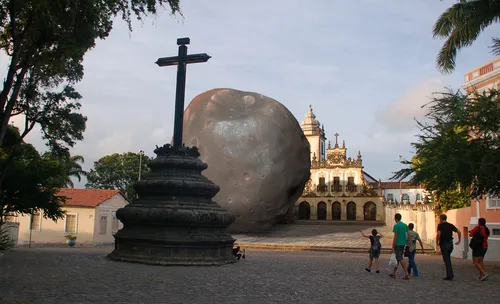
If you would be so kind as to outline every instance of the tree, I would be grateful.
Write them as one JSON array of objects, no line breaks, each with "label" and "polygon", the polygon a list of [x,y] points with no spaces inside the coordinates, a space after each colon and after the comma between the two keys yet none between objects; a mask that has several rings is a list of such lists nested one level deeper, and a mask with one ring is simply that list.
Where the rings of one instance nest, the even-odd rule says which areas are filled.
[{"label": "tree", "polygon": [[0,49],[10,57],[10,64],[0,92],[0,146],[2,148],[10,117],[23,114],[26,120],[25,128],[21,133],[21,140],[31,131],[36,124],[40,125],[43,135],[51,149],[56,151],[73,146],[76,140],[81,140],[87,119],[77,112],[81,105],[77,102],[81,97],[72,86],[83,78],[83,57],[86,52],[94,47],[97,39],[106,39],[113,27],[113,19],[119,15],[128,25],[131,31],[132,13],[139,20],[150,14],[156,14],[158,7],[169,6],[172,14],[179,12],[179,0],[65,0],[61,1],[47,0],[0,0]]},{"label": "tree", "polygon": [[482,93],[476,92],[466,95],[459,91],[455,92],[450,90],[445,93],[436,95],[428,105],[427,123],[417,122],[420,132],[418,136],[418,142],[412,144],[416,150],[416,154],[411,161],[402,161],[407,167],[395,173],[392,179],[397,180],[410,177],[412,182],[426,185],[427,190],[435,191],[437,200],[443,209],[455,208],[469,205],[471,199],[486,195],[500,196],[500,170],[498,166],[500,159],[500,91],[492,90]]},{"label": "tree", "polygon": [[[94,168],[88,171],[86,188],[109,189],[115,189],[119,190],[129,199],[133,199],[136,194],[132,184],[139,180],[138,179],[140,155],[132,152],[121,154],[117,153],[105,156],[94,163]],[[141,175],[147,173],[148,169],[147,165],[151,159],[147,156],[143,154],[142,158],[141,169]]]},{"label": "tree", "polygon": [[[451,73],[454,69],[457,52],[464,47],[470,46],[478,37],[483,30],[492,24],[500,21],[500,0],[460,0],[440,15],[434,26],[433,31],[434,38],[447,38],[439,53],[437,59],[437,65],[440,70],[445,73]],[[494,54],[500,55],[500,39],[496,38],[492,38],[493,42],[492,50]]]},{"label": "tree", "polygon": [[22,142],[18,144],[20,136],[19,130],[13,126],[9,126],[6,133],[4,145],[1,149],[0,158],[0,165],[8,161],[8,168],[3,185],[0,191],[0,226],[4,219],[4,216],[15,213],[26,214],[32,214],[39,211],[43,212],[44,217],[56,220],[62,217],[64,213],[61,207],[65,201],[65,197],[56,195],[61,185],[61,176],[66,175],[66,168],[62,162],[52,157],[41,156],[38,152],[32,145]]},{"label": "tree", "polygon": [[69,154],[61,156],[55,153],[51,152],[47,152],[42,156],[46,159],[50,159],[61,162],[61,164],[65,169],[65,174],[60,176],[61,180],[60,181],[61,187],[65,187],[74,188],[74,184],[71,178],[76,178],[80,182],[82,177],[87,177],[87,172],[83,170],[82,166],[80,165],[84,163],[84,158],[79,155],[70,156]]}]

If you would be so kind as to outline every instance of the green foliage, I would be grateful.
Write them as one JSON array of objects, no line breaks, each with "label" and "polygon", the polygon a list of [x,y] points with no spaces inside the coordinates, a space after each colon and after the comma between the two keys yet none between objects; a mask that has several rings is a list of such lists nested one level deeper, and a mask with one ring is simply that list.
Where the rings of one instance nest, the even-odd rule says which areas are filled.
[{"label": "green foliage", "polygon": [[67,0],[63,1],[47,0],[0,0],[0,49],[10,57],[10,64],[0,92],[0,147],[2,147],[9,120],[12,116],[23,114],[26,118],[25,130],[21,132],[21,139],[32,130],[35,125],[39,124],[51,150],[63,153],[77,141],[83,138],[82,134],[85,128],[86,118],[77,112],[80,108],[78,101],[81,97],[72,86],[83,78],[83,58],[86,52],[94,47],[97,39],[105,39],[112,30],[115,17],[120,16],[128,25],[131,31],[132,14],[140,21],[144,16],[156,14],[159,7],[168,6],[172,14],[179,12],[179,0]]},{"label": "green foliage", "polygon": [[500,195],[500,170],[498,165],[500,158],[500,92],[496,90],[492,90],[480,94],[474,93],[469,95],[465,95],[459,91],[455,92],[450,91],[436,95],[428,105],[427,123],[417,122],[420,130],[418,137],[418,142],[412,144],[416,150],[416,154],[411,161],[402,161],[407,167],[395,173],[392,179],[398,180],[411,176],[411,181],[420,184],[424,184],[429,191],[436,191],[436,197],[439,204],[445,208],[469,206],[471,198],[487,194],[496,196]]},{"label": "green foliage", "polygon": [[14,241],[11,237],[9,231],[5,226],[0,223],[0,250],[7,250],[12,248],[15,246],[15,242]]},{"label": "green foliage", "polygon": [[80,182],[82,177],[87,177],[87,172],[83,170],[82,166],[80,165],[84,163],[84,159],[81,155],[76,155],[72,156],[68,154],[60,156],[53,152],[48,152],[43,154],[43,159],[49,159],[60,162],[64,168],[65,174],[59,176],[60,179],[59,184],[63,187],[74,188],[74,184],[71,178],[76,178]]},{"label": "green foliage", "polygon": [[[5,170],[2,175],[3,181],[2,187],[0,190],[0,223],[4,215],[20,213],[23,214],[31,214],[41,210],[46,218],[56,220],[63,217],[64,213],[61,209],[61,204],[65,202],[65,198],[55,195],[61,186],[61,176],[65,176],[67,172],[63,162],[53,157],[41,156],[32,145],[26,143],[22,142],[13,146],[5,145],[0,151],[0,166],[5,166],[9,170]],[[6,138],[6,142],[18,142],[20,135],[17,128],[9,126]]]},{"label": "green foliage", "polygon": [[439,210],[444,212],[448,210],[461,208],[470,206],[471,204],[472,196],[471,198],[470,188],[467,188],[458,190],[452,190],[437,192],[436,197],[438,204]]},{"label": "green foliage", "polygon": [[[103,157],[94,163],[94,168],[90,170],[87,175],[87,188],[108,189],[115,189],[119,190],[131,201],[136,195],[133,185],[138,179],[140,157],[138,153],[128,152],[129,153],[119,154],[117,153]],[[141,174],[143,177],[148,171],[147,165],[150,160],[148,156],[142,155]]]},{"label": "green foliage", "polygon": [[64,236],[66,240],[76,240],[77,238],[77,236],[70,234]]},{"label": "green foliage", "polygon": [[[437,64],[439,69],[446,73],[452,72],[455,67],[455,59],[458,51],[464,47],[470,46],[478,37],[485,28],[495,23],[500,21],[500,0],[460,0],[442,13],[434,25],[433,32],[434,37],[447,38],[439,53],[437,59]],[[492,37],[493,43],[492,49],[494,54],[500,55],[500,40]]]}]

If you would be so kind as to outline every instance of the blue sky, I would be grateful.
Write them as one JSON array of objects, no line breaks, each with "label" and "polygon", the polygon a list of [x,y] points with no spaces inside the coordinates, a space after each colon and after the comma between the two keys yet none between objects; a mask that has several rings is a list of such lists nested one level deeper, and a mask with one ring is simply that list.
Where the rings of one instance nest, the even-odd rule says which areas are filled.
[{"label": "blue sky", "polygon": [[[483,33],[473,46],[459,52],[457,68],[451,75],[441,75],[435,66],[435,59],[443,41],[432,39],[432,26],[442,11],[457,1],[418,0],[302,1],[297,0],[279,1],[258,0],[248,1],[181,1],[183,16],[171,17],[166,10],[157,17],[147,19],[141,24],[136,22],[132,33],[128,32],[126,23],[116,20],[114,30],[108,39],[99,42],[85,57],[85,78],[76,87],[83,96],[82,111],[88,118],[85,140],[77,144],[71,153],[85,156],[87,170],[95,161],[106,154],[143,150],[152,157],[154,147],[170,141],[172,133],[176,69],[172,67],[160,68],[154,64],[157,58],[175,55],[177,51],[176,38],[191,37],[190,53],[206,52],[213,57],[208,63],[189,65],[187,75],[186,106],[193,97],[210,89],[224,87],[257,92],[273,98],[284,104],[301,123],[311,103],[319,121],[324,124],[328,139],[334,139],[333,133],[338,132],[340,141],[345,139],[349,157],[361,150],[366,171],[376,178],[386,179],[401,166],[396,162],[398,153],[409,159],[412,155],[411,143],[416,133],[414,118],[421,118],[424,112],[421,108],[432,92],[441,91],[447,86],[457,89],[463,84],[463,73],[493,58],[489,48],[496,24]],[[41,149],[45,148],[37,129],[26,139]],[[4,76],[8,62],[3,53],[0,57],[0,71]]]}]

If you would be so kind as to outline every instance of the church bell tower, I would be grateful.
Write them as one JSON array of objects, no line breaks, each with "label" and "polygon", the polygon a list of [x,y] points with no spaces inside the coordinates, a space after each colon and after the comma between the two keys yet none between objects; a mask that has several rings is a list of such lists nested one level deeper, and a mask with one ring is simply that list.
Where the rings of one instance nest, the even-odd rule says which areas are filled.
[{"label": "church bell tower", "polygon": [[310,105],[304,121],[300,124],[304,134],[309,142],[310,146],[310,152],[311,162],[315,158],[319,161],[325,160],[326,156],[326,147],[325,142],[326,140],[324,128],[316,118],[311,105]]}]

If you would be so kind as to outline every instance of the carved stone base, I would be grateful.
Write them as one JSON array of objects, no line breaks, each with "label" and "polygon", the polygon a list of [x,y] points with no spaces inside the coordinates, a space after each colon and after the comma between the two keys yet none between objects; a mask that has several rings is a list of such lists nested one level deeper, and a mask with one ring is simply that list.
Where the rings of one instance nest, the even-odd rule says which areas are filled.
[{"label": "carved stone base", "polygon": [[200,173],[208,167],[199,158],[198,148],[177,148],[167,145],[154,150],[158,157],[149,164],[152,172],[133,186],[139,195],[139,199],[117,211],[117,217],[125,226],[115,234],[115,250],[108,256],[113,260],[161,265],[221,265],[237,261],[232,254],[234,239],[224,230],[235,220],[233,216],[212,201],[213,196],[219,191],[219,187],[211,182]]}]

